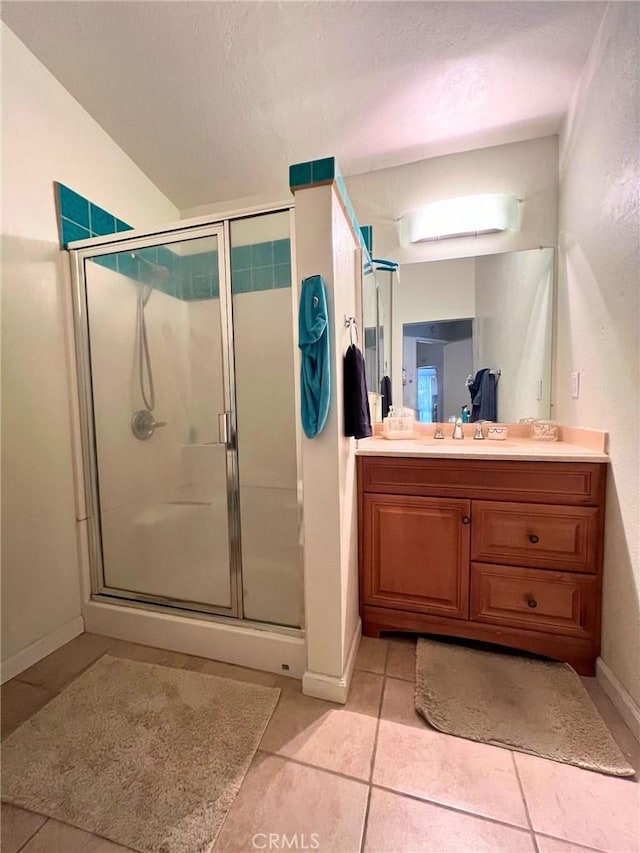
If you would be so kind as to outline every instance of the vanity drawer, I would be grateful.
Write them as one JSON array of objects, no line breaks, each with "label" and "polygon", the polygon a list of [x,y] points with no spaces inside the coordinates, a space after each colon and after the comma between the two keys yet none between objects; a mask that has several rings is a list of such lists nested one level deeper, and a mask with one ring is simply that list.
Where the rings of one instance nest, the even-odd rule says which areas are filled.
[{"label": "vanity drawer", "polygon": [[473,621],[579,637],[592,637],[596,631],[597,608],[597,579],[564,573],[495,565],[472,563],[471,574],[470,619]]},{"label": "vanity drawer", "polygon": [[472,560],[496,563],[515,564],[548,569],[562,569],[575,572],[595,573],[598,565],[598,548],[601,519],[600,511],[594,508],[474,501],[472,515]]},{"label": "vanity drawer", "polygon": [[531,503],[597,506],[603,504],[606,473],[606,466],[594,463],[563,462],[473,460],[360,456],[359,461],[360,487],[366,492],[470,498],[484,500],[518,501]]}]

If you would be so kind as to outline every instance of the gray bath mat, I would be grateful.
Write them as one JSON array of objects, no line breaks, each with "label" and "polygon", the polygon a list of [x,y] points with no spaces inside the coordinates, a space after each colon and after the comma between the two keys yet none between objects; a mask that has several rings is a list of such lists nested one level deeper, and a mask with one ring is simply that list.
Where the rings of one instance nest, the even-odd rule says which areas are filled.
[{"label": "gray bath mat", "polygon": [[543,661],[516,655],[495,653],[421,638],[417,644],[415,709],[435,728],[446,733],[531,754],[615,776],[630,776],[635,773],[613,739],[576,673],[568,664]]},{"label": "gray bath mat", "polygon": [[52,817],[146,853],[197,853],[208,849],[219,830],[248,769],[280,695],[280,690],[168,667],[104,656],[40,711],[8,737],[2,745],[2,799],[35,812]]}]

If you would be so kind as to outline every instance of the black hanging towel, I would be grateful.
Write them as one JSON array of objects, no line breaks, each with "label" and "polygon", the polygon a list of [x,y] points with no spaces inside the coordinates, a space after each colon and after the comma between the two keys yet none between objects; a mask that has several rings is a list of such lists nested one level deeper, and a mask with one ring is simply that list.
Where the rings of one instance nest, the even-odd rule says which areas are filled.
[{"label": "black hanging towel", "polygon": [[381,381],[381,387],[380,391],[382,399],[382,417],[383,419],[387,417],[390,408],[393,404],[392,399],[391,380],[389,376],[385,374]]},{"label": "black hanging towel", "polygon": [[344,358],[344,435],[361,439],[372,435],[370,411],[366,383],[364,359],[361,352],[356,345],[351,344],[346,351]]},{"label": "black hanging towel", "polygon": [[480,420],[497,421],[497,411],[496,378],[487,367],[478,371],[469,388],[472,403],[471,422],[476,422]]}]

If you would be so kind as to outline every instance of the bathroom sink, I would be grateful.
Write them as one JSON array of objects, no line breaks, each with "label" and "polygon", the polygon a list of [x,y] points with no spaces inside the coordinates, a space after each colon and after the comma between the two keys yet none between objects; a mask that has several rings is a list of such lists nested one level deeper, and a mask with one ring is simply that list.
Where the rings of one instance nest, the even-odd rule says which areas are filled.
[{"label": "bathroom sink", "polygon": [[515,447],[516,444],[507,440],[500,441],[490,440],[476,440],[472,439],[456,440],[449,438],[441,439],[427,438],[417,439],[418,444],[449,449],[458,449],[470,451],[477,451],[492,452],[498,449],[506,449]]}]

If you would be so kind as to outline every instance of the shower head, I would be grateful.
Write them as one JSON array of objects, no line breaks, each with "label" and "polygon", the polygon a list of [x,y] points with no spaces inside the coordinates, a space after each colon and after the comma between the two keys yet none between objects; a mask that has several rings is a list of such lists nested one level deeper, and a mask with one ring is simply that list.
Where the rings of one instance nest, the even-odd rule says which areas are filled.
[{"label": "shower head", "polygon": [[166,282],[170,275],[170,270],[166,267],[151,261],[141,255],[132,252],[131,255],[132,258],[141,262],[140,271],[145,270],[147,280],[143,283],[153,287]]}]

